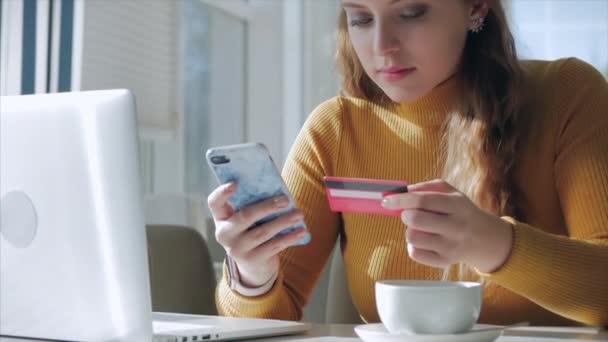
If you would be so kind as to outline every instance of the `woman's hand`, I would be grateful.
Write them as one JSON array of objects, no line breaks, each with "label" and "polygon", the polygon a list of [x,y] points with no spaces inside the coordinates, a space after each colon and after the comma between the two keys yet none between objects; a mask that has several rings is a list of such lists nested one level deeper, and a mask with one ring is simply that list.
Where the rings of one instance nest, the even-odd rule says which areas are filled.
[{"label": "woman's hand", "polygon": [[309,233],[303,228],[275,238],[275,234],[303,219],[303,212],[295,210],[248,231],[257,221],[271,214],[287,207],[289,203],[287,198],[283,196],[272,198],[235,212],[227,201],[235,192],[238,185],[233,183],[220,186],[208,196],[208,205],[213,216],[216,229],[215,236],[218,242],[237,265],[241,284],[250,287],[257,287],[263,285],[277,273],[279,268],[279,253],[285,249],[294,245]]},{"label": "woman's hand", "polygon": [[460,262],[467,263],[482,272],[493,272],[502,266],[509,256],[512,248],[513,233],[511,224],[479,208],[463,194],[443,180],[433,180],[408,186],[408,193],[388,196],[383,200],[383,206],[392,209],[403,209],[401,216],[402,221],[407,225],[406,236],[408,254],[415,261],[434,267],[443,267]]}]

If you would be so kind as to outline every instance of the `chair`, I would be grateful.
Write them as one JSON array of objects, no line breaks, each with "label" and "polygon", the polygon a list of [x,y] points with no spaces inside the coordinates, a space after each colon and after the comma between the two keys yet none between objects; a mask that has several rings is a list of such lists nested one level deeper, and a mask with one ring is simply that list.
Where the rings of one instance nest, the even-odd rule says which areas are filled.
[{"label": "chair", "polygon": [[334,249],[330,267],[330,271],[328,287],[326,311],[326,323],[331,324],[361,324],[362,320],[352,301],[348,285],[346,273],[339,242]]},{"label": "chair", "polygon": [[214,297],[216,282],[212,264],[206,242],[200,233],[191,227],[171,225],[146,225],[147,234],[150,281],[153,311],[213,315],[217,314]]}]

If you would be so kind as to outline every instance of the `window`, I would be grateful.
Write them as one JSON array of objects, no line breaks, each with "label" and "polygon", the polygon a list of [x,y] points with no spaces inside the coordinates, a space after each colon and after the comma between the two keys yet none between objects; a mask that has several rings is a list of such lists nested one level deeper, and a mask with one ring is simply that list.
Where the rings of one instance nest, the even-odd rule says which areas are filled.
[{"label": "window", "polygon": [[265,143],[280,168],[303,122],[312,109],[321,102],[337,94],[338,88],[333,66],[335,19],[337,15],[337,0],[309,1],[258,0],[242,1],[206,0],[184,0],[184,50],[185,113],[184,117],[185,179],[183,191],[192,195],[207,195],[217,184],[204,159],[204,150],[212,146],[252,141]]},{"label": "window", "polygon": [[[247,44],[248,27],[247,16],[233,10],[208,5],[198,0],[185,0],[183,17],[184,23],[184,106],[184,141],[185,159],[184,190],[188,193],[205,193],[210,190],[215,181],[211,175],[204,159],[205,149],[212,145],[235,144],[246,140],[247,88]],[[249,10],[246,3],[239,2],[240,9]]]},{"label": "window", "polygon": [[554,59],[574,56],[589,62],[608,77],[608,1],[604,0],[511,0],[509,4],[511,22],[520,56],[529,59]]}]

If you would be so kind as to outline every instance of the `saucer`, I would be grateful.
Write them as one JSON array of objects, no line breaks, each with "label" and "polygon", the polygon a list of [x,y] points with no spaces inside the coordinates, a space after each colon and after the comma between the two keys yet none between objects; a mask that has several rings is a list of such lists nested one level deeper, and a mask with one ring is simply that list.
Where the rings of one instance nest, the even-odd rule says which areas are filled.
[{"label": "saucer", "polygon": [[417,335],[395,334],[390,334],[381,322],[375,324],[369,324],[359,325],[354,328],[357,335],[365,342],[493,342],[502,334],[503,328],[498,326],[478,324],[474,326],[471,330],[465,333],[453,334],[431,334]]}]

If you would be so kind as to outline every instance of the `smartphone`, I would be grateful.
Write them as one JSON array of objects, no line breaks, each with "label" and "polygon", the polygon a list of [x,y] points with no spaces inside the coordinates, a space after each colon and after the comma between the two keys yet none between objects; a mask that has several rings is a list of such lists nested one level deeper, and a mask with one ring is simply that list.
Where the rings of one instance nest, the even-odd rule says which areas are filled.
[{"label": "smartphone", "polygon": [[381,203],[384,197],[389,195],[407,192],[408,190],[407,183],[402,181],[372,179],[362,178],[340,177],[331,177],[327,176],[323,178],[326,188],[326,194],[332,211],[339,212],[345,212],[362,213],[395,216],[399,216],[402,210],[397,210],[384,208]]},{"label": "smartphone", "polygon": [[[289,200],[289,206],[256,222],[250,229],[254,228],[270,221],[294,209],[295,203],[276,166],[267,148],[262,143],[247,143],[235,145],[216,147],[207,150],[206,157],[208,163],[216,178],[220,184],[234,182],[238,184],[237,190],[229,200],[230,205],[237,211],[251,205],[279,195],[285,195]],[[303,220],[279,232],[278,236],[284,235],[301,227],[307,228]],[[310,234],[305,238],[297,242],[298,245],[304,245],[310,242]]]}]

